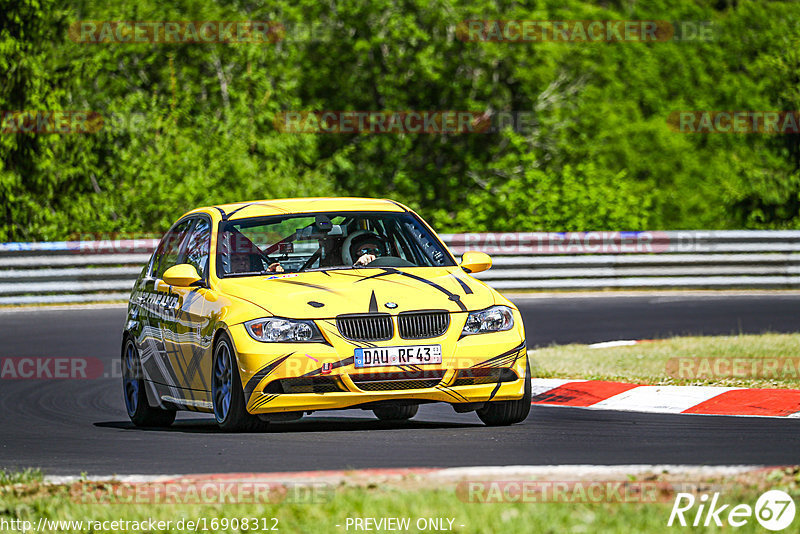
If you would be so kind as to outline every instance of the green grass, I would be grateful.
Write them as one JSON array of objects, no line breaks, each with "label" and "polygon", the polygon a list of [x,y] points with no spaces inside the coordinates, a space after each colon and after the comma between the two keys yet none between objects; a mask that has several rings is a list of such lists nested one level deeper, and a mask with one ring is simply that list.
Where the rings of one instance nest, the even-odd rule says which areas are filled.
[{"label": "green grass", "polygon": [[[85,488],[100,493],[108,490],[109,484],[93,483],[54,486],[43,484],[39,478],[30,474],[4,474],[0,486],[0,520],[28,520],[36,524],[40,517],[63,521],[77,520],[110,521],[118,520],[141,521],[149,519],[172,521],[173,526],[157,532],[181,532],[173,523],[181,519],[218,518],[278,518],[278,532],[337,533],[354,532],[353,528],[345,529],[347,517],[410,517],[413,525],[418,518],[454,518],[454,532],[471,533],[528,533],[599,532],[620,533],[669,531],[666,525],[672,505],[672,498],[660,503],[607,503],[603,504],[545,503],[511,503],[485,504],[465,502],[456,491],[455,482],[432,488],[430,483],[411,480],[399,485],[341,486],[319,494],[325,497],[314,502],[287,502],[272,504],[198,505],[86,504],[82,498]],[[765,489],[785,489],[797,500],[800,495],[800,469],[787,468],[770,472],[758,472],[726,482],[722,503],[753,503]],[[753,532],[758,530],[754,520],[735,532]],[[88,532],[88,527],[81,530],[74,528],[49,529],[53,532]],[[703,531],[716,532],[729,531],[725,529],[708,528]],[[218,528],[218,532],[233,532],[237,530]],[[408,532],[418,532],[413,526]]]},{"label": "green grass", "polygon": [[631,346],[593,349],[583,345],[554,346],[534,351],[530,356],[533,376],[545,378],[568,378],[621,381],[660,385],[711,385],[762,388],[789,388],[800,389],[800,333],[707,337],[682,337],[643,343]]},{"label": "green grass", "polygon": [[0,487],[5,487],[17,484],[31,484],[41,482],[43,479],[43,475],[41,471],[33,469],[28,469],[21,471],[16,471],[8,472],[4,470],[0,470]]}]

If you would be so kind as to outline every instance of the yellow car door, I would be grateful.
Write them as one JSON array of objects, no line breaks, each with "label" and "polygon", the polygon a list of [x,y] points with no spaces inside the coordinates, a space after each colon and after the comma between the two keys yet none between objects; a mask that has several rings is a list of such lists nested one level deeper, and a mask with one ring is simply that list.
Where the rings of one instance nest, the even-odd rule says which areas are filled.
[{"label": "yellow car door", "polygon": [[209,308],[206,304],[209,256],[211,237],[211,219],[205,215],[193,216],[191,228],[176,263],[188,264],[194,267],[202,279],[194,285],[189,287],[171,286],[161,281],[170,297],[167,301],[162,328],[165,352],[173,374],[177,380],[176,386],[181,389],[181,397],[175,401],[189,408],[208,408],[210,404],[210,390],[211,348],[212,334],[209,328],[209,321],[204,314]]}]

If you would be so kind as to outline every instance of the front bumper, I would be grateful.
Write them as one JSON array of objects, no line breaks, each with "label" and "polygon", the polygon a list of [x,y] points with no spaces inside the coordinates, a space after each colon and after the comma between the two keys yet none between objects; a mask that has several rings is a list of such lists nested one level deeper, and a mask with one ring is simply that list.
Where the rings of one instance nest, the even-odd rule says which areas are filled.
[{"label": "front bumper", "polygon": [[[415,389],[366,391],[358,385],[365,375],[378,375],[410,370],[394,366],[360,369],[354,368],[353,353],[355,348],[364,345],[343,339],[339,334],[333,321],[316,321],[328,343],[261,343],[251,338],[241,324],[232,326],[229,331],[236,349],[248,412],[255,414],[340,409],[384,401],[423,401],[459,404],[521,399],[524,394],[527,359],[521,318],[515,309],[515,327],[510,331],[459,337],[467,314],[452,314],[451,327],[442,337],[415,341],[397,338],[372,344],[379,347],[424,344],[439,344],[442,348],[443,361],[441,365],[416,366],[416,373],[437,373],[436,385]],[[300,392],[282,392],[274,387],[278,381],[300,377],[311,379],[327,378],[336,383],[336,390],[322,393]],[[459,378],[475,369],[504,371],[506,381],[465,385]]]},{"label": "front bumper", "polygon": [[453,404],[508,400],[519,400],[524,392],[524,373],[523,378],[512,382],[501,383],[498,389],[497,384],[462,386],[451,388],[438,386],[431,388],[396,391],[372,392],[359,391],[351,392],[275,394],[257,392],[251,395],[247,408],[250,413],[259,414],[289,411],[311,411],[347,408],[375,402],[388,401],[414,400],[453,403]]}]

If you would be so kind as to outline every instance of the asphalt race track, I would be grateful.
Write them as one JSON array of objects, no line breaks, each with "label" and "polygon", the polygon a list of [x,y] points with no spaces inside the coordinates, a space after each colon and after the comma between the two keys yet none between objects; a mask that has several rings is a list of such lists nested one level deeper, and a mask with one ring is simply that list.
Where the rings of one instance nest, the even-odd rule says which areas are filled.
[{"label": "asphalt race track", "polygon": [[[211,419],[187,412],[168,430],[142,430],[132,427],[125,414],[119,378],[109,377],[90,380],[0,380],[0,468],[42,467],[47,474],[166,474],[228,472],[258,472],[385,467],[576,464],[800,464],[800,419],[782,419],[642,414],[536,406],[525,423],[505,428],[484,428],[474,414],[455,414],[448,405],[424,405],[413,421],[401,424],[378,422],[371,413],[358,410],[314,414],[294,423],[274,423],[267,434],[221,434]],[[529,298],[516,300],[525,317],[529,347],[577,342],[581,343],[692,334],[718,334],[798,331],[800,295],[782,294],[695,296],[677,294],[668,296]],[[0,357],[83,356],[103,359],[109,372],[119,356],[119,337],[125,310],[121,307],[100,309],[0,311]]]}]

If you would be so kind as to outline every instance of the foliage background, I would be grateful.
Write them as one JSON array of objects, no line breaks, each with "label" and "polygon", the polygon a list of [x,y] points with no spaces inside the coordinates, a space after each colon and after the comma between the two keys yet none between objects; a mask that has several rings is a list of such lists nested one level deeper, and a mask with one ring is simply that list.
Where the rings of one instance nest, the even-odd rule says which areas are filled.
[{"label": "foliage background", "polygon": [[[387,196],[412,206],[441,231],[548,231],[604,229],[800,228],[800,143],[797,135],[690,135],[671,132],[665,119],[674,110],[800,110],[800,3],[750,0],[556,1],[375,0],[370,2],[248,1],[0,0],[0,110],[95,110],[107,119],[103,129],[94,135],[0,135],[0,241],[60,240],[80,232],[161,232],[182,213],[198,205],[248,199],[328,195]],[[280,110],[412,110],[533,111],[537,118],[532,132],[459,135],[328,135],[279,133],[272,124]],[[580,20],[630,19],[713,22],[713,39],[648,43],[477,43],[458,40],[454,28],[466,19]],[[273,20],[286,26],[286,38],[274,44],[79,44],[66,37],[69,24],[79,20]]]}]

